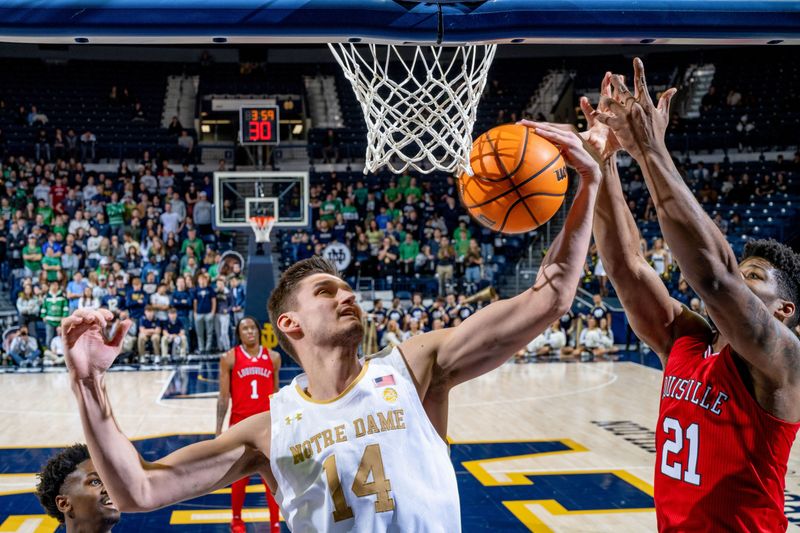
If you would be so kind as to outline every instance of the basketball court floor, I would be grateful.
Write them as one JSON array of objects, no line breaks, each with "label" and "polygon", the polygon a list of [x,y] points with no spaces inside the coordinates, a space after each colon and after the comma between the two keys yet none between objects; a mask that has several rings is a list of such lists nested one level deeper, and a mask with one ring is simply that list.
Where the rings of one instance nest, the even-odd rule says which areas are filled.
[{"label": "basketball court floor", "polygon": [[[661,371],[632,362],[556,363],[508,365],[454,390],[451,395],[449,429],[451,456],[458,476],[464,531],[605,532],[655,532],[652,490],[654,462],[654,429],[657,416]],[[55,532],[56,522],[44,516],[33,494],[36,470],[60,447],[84,439],[75,405],[66,373],[0,374],[2,433],[0,437],[0,532]],[[211,437],[215,421],[216,368],[198,365],[172,370],[110,373],[107,381],[118,422],[146,459],[155,459],[184,444]],[[226,531],[229,518],[230,492],[223,491],[151,513],[126,515],[114,531]],[[800,531],[800,453],[795,449],[789,464],[786,499],[791,531]],[[248,488],[245,517],[250,531],[266,531],[267,511],[263,487],[255,477]]]}]

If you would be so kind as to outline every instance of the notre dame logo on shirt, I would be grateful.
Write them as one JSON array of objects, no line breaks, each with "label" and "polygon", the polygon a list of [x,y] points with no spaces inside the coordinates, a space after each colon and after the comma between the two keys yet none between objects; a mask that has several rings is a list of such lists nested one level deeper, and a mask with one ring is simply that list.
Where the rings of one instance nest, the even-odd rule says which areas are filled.
[{"label": "notre dame logo on shirt", "polygon": [[271,323],[264,323],[262,327],[261,334],[261,344],[269,349],[274,349],[279,345],[278,340]]}]

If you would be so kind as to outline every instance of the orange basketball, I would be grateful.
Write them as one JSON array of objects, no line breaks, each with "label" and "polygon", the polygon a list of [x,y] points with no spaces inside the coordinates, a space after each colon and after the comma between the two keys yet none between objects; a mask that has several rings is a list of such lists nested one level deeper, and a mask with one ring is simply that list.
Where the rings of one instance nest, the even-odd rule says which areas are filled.
[{"label": "orange basketball", "polygon": [[531,128],[515,124],[506,124],[494,128],[481,135],[474,141],[470,157],[470,162],[474,175],[462,174],[458,181],[458,187],[462,204],[479,223],[495,231],[506,233],[521,233],[531,231],[548,221],[562,205],[568,184],[567,169],[558,149],[551,143],[535,134]]}]

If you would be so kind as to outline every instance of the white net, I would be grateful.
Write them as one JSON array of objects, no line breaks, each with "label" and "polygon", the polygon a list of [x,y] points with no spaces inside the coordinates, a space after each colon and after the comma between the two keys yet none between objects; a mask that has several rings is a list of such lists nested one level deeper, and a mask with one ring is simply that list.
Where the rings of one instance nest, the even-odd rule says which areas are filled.
[{"label": "white net", "polygon": [[255,234],[255,239],[256,243],[270,242],[270,233],[276,218],[267,216],[254,216],[249,219],[250,225]]},{"label": "white net", "polygon": [[328,45],[351,83],[364,114],[368,132],[365,172],[373,172],[384,166],[394,173],[402,173],[409,169],[424,173],[436,171],[457,172],[463,169],[470,173],[469,156],[472,144],[472,132],[479,102],[496,49],[496,45],[428,46],[402,46],[375,44],[362,45],[337,43]]}]

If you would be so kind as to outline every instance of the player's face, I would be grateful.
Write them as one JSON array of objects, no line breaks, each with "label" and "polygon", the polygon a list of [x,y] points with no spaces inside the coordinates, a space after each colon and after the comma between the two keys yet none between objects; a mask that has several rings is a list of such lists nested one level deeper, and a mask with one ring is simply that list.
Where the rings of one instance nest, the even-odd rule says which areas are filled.
[{"label": "player's face", "polygon": [[739,267],[744,280],[749,289],[762,301],[773,314],[783,306],[783,301],[780,296],[777,277],[777,273],[773,265],[763,258],[755,257],[749,257],[740,263]]},{"label": "player's face", "polygon": [[297,296],[298,315],[302,331],[316,344],[347,344],[360,342],[363,335],[362,310],[355,300],[355,295],[351,287],[340,278],[327,274],[315,274],[302,281]]},{"label": "player's face", "polygon": [[68,478],[62,489],[68,499],[70,509],[66,512],[74,521],[85,524],[101,524],[112,525],[120,521],[120,512],[111,500],[90,458],[89,459],[79,465],[76,469]]},{"label": "player's face", "polygon": [[259,336],[258,328],[255,322],[251,319],[243,319],[239,326],[239,332],[240,338],[243,344],[250,346],[257,344]]}]

